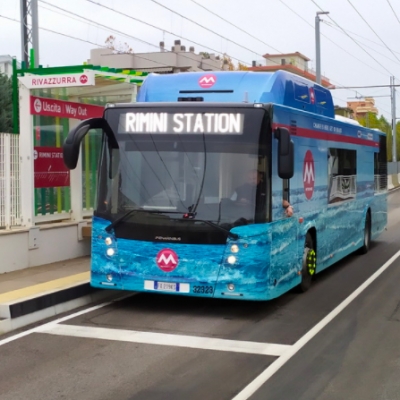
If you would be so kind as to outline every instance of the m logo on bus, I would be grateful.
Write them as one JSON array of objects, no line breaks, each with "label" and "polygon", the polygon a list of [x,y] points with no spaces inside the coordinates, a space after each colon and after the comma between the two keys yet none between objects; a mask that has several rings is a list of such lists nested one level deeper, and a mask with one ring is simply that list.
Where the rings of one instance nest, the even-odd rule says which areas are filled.
[{"label": "m logo on bus", "polygon": [[315,104],[315,92],[313,88],[309,88],[310,98],[311,104]]},{"label": "m logo on bus", "polygon": [[309,200],[312,198],[314,190],[315,180],[315,173],[314,162],[311,150],[307,150],[304,160],[303,171],[303,178],[304,192],[307,199]]},{"label": "m logo on bus", "polygon": [[178,264],[178,257],[176,253],[172,250],[170,249],[164,249],[160,251],[159,252],[156,257],[156,262],[159,268],[165,272],[170,272],[174,270],[177,266]]},{"label": "m logo on bus", "polygon": [[217,79],[217,77],[213,74],[209,74],[201,77],[198,82],[200,86],[201,87],[206,89],[211,87],[216,83]]}]

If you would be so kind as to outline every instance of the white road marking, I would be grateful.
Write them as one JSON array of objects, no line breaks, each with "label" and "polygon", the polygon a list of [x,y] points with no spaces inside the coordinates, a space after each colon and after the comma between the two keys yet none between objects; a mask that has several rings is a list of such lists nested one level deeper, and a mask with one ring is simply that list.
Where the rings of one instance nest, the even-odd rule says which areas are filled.
[{"label": "white road marking", "polygon": [[145,332],[139,331],[94,327],[90,327],[69,325],[45,325],[39,329],[40,332],[55,335],[68,336],[84,338],[99,339],[137,343],[159,345],[221,351],[244,353],[273,356],[281,356],[290,349],[291,345],[285,345],[245,341],[241,341],[213,338],[161,333]]},{"label": "white road marking", "polygon": [[330,313],[302,337],[286,352],[269,366],[240,392],[231,400],[247,400],[266,382],[288,361],[303,347],[327,325],[342,311],[382,274],[400,255],[400,250],[395,255],[390,258],[386,263],[349,296]]},{"label": "white road marking", "polygon": [[107,306],[114,303],[125,299],[134,295],[135,294],[130,293],[130,294],[125,295],[111,301],[106,302],[80,311],[52,321],[44,325],[33,328],[15,335],[9,337],[0,341],[0,346],[26,336],[33,333],[39,332],[43,327],[52,326],[74,318],[79,316],[96,310]]}]

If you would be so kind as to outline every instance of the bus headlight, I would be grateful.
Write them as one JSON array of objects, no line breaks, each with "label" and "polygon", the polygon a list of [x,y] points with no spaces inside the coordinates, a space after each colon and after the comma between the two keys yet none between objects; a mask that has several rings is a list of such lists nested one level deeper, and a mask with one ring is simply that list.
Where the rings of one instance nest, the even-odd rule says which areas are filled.
[{"label": "bus headlight", "polygon": [[112,257],[115,253],[115,250],[112,248],[108,248],[106,252],[108,256]]},{"label": "bus headlight", "polygon": [[231,252],[233,253],[237,253],[239,252],[239,248],[238,245],[235,244],[231,246]]},{"label": "bus headlight", "polygon": [[231,255],[227,258],[227,262],[232,265],[236,263],[236,257],[232,255]]},{"label": "bus headlight", "polygon": [[112,244],[112,242],[113,242],[111,237],[106,237],[105,242],[106,245],[108,246]]}]

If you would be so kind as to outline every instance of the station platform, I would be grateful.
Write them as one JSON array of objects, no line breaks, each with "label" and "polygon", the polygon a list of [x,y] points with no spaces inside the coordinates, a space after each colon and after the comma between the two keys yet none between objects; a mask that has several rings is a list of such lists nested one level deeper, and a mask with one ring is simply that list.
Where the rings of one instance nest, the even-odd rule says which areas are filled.
[{"label": "station platform", "polygon": [[79,258],[21,270],[8,273],[0,274],[0,335],[5,333],[82,306],[114,296],[121,292],[109,290],[105,291],[92,288],[89,283],[90,273],[90,257]]}]

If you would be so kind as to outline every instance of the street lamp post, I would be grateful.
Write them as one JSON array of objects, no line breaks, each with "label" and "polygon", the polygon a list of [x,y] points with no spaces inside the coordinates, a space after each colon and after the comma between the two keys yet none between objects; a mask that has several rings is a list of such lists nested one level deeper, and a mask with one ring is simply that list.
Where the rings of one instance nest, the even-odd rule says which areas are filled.
[{"label": "street lamp post", "polygon": [[329,14],[329,12],[325,11],[321,11],[316,13],[315,22],[315,29],[316,49],[316,82],[321,85],[321,62],[320,57],[321,59],[320,52],[320,28],[319,24],[321,20],[318,16],[325,14]]}]

